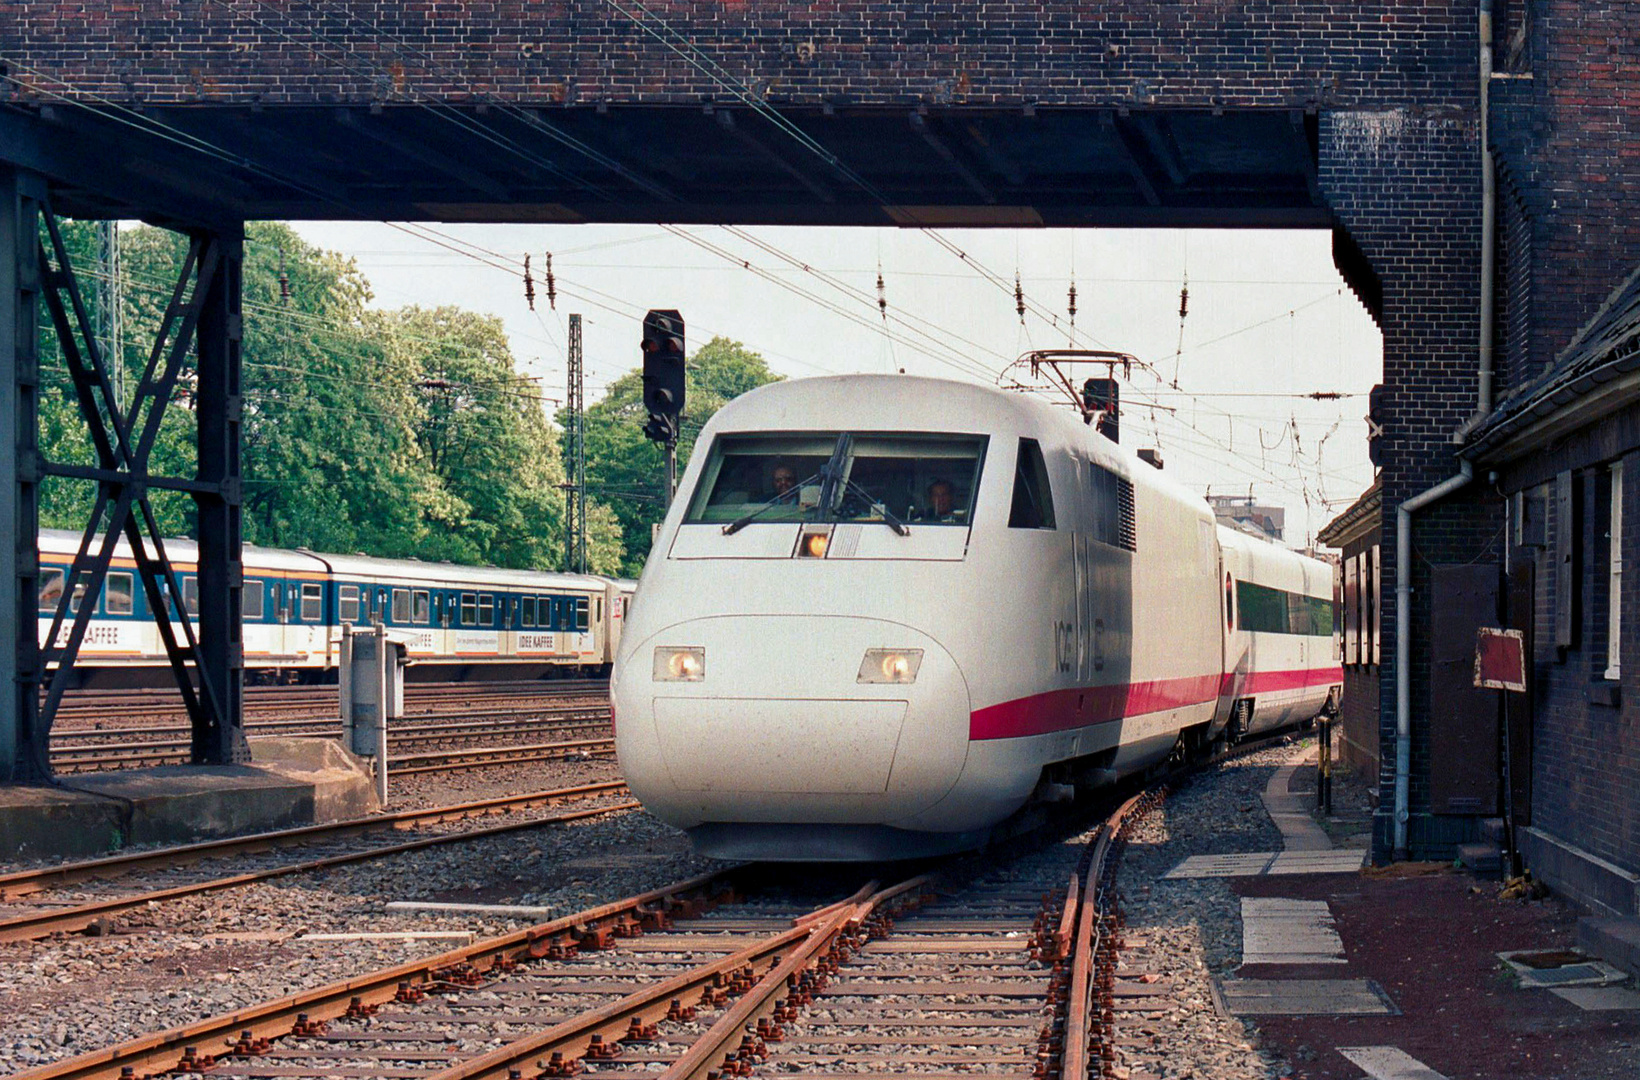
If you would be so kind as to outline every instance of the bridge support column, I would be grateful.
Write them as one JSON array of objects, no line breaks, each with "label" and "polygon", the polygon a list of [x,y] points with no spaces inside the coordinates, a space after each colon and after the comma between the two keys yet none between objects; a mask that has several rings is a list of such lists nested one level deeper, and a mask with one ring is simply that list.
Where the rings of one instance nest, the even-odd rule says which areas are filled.
[{"label": "bridge support column", "polygon": [[197,478],[203,486],[194,493],[197,510],[199,557],[199,663],[205,685],[216,691],[216,709],[200,711],[192,731],[192,760],[197,763],[230,763],[250,760],[242,725],[243,656],[242,625],[241,371],[242,312],[241,307],[243,243],[242,231],[220,232],[209,240],[218,250],[218,270],[205,297],[197,332]]},{"label": "bridge support column", "polygon": [[37,424],[39,271],[37,259],[39,211],[45,185],[35,176],[0,164],[0,683],[5,687],[0,702],[0,782],[43,780],[47,775],[46,748],[39,724],[40,653],[37,636],[37,573],[38,469]]}]

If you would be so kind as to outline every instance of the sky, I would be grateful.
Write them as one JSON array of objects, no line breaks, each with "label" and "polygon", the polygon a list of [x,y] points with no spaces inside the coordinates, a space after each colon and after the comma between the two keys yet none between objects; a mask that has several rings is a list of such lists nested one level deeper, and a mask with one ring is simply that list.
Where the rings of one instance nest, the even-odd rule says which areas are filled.
[{"label": "sky", "polygon": [[[1159,449],[1170,477],[1203,494],[1241,494],[1287,509],[1287,542],[1300,547],[1372,482],[1366,444],[1366,394],[1382,375],[1382,335],[1332,265],[1329,232],[1318,230],[1027,230],[581,225],[400,225],[316,221],[293,226],[312,244],[353,257],[383,307],[451,304],[501,317],[522,373],[538,378],[545,398],[564,398],[567,314],[583,314],[587,402],[597,401],[611,381],[640,363],[641,316],[649,308],[676,308],[684,315],[690,352],[715,335],[731,338],[762,354],[775,372],[793,378],[837,373],[897,371],[987,383],[1029,378],[1009,365],[1031,349],[1074,347],[1120,350],[1139,360],[1123,387],[1122,443]],[[535,310],[526,303],[521,270],[527,252],[535,285]],[[551,252],[557,309],[548,304],[545,262]],[[1074,331],[1066,308],[1072,280],[1078,293]],[[1014,287],[1017,273],[1028,311],[1019,318]],[[878,309],[879,272],[888,319]],[[1180,318],[1180,289],[1187,287],[1186,315]],[[1077,368],[1075,381],[1101,372]],[[1313,401],[1316,391],[1344,397]]]}]

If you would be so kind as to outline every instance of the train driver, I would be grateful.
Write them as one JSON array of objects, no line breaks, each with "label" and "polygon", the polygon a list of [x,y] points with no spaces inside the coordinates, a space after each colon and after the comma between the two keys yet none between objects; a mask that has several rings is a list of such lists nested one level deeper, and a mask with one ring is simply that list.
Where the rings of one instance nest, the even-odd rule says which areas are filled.
[{"label": "train driver", "polygon": [[780,464],[775,467],[772,474],[772,484],[775,498],[784,497],[795,485],[797,480],[794,469],[790,465]]},{"label": "train driver", "polygon": [[928,521],[948,522],[956,520],[953,513],[954,501],[954,487],[948,480],[936,479],[927,487],[927,509],[921,516],[921,520]]}]

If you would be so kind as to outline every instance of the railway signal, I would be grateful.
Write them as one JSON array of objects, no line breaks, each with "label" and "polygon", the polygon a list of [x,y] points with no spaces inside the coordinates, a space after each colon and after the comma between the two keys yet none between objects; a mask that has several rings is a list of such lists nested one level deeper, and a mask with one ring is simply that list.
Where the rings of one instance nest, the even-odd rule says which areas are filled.
[{"label": "railway signal", "polygon": [[669,507],[675,484],[675,450],[685,398],[685,354],[684,321],[678,310],[649,310],[643,322],[643,399],[649,418],[643,430],[647,438],[664,444],[666,452],[666,502]]},{"label": "railway signal", "polygon": [[657,442],[675,442],[685,397],[684,322],[677,310],[650,310],[643,322],[643,397],[649,420],[644,429],[646,436]]}]

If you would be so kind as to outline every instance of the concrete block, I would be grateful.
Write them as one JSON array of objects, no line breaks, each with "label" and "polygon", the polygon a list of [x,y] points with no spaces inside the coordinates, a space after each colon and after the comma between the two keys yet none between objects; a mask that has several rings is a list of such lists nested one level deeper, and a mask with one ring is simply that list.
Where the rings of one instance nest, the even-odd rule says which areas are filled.
[{"label": "concrete block", "polygon": [[1640,976],[1640,919],[1588,916],[1579,919],[1577,929],[1577,943],[1579,948],[1633,975]]},{"label": "concrete block", "polygon": [[1477,873],[1496,875],[1502,870],[1502,853],[1496,845],[1491,843],[1469,843],[1457,845],[1457,857],[1463,866]]},{"label": "concrete block", "polygon": [[61,787],[0,787],[0,859],[96,855],[131,844],[167,844],[253,833],[368,815],[377,808],[373,782],[366,768],[331,739],[272,738],[252,740],[253,764],[230,766],[170,766],[69,777]]}]

